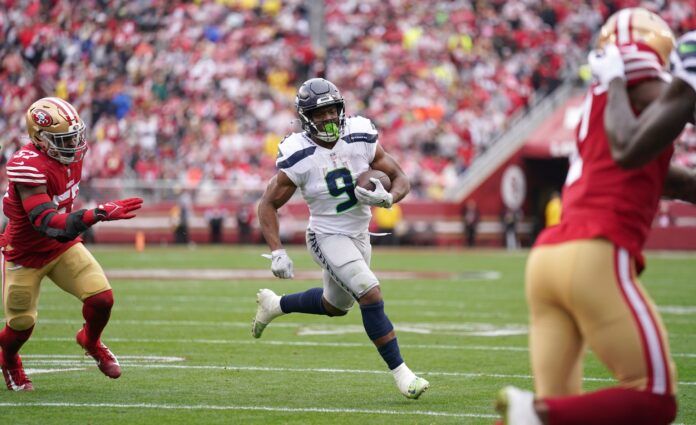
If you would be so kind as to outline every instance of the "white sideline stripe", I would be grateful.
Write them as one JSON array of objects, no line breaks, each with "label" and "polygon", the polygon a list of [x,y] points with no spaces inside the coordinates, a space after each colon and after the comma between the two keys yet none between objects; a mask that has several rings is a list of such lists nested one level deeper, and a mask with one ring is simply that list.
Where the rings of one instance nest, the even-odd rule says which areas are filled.
[{"label": "white sideline stripe", "polygon": [[[190,313],[196,311],[204,311],[207,313],[217,313],[230,314],[234,313],[247,314],[253,314],[255,307],[237,307],[213,306],[190,305],[186,306],[182,305],[135,305],[136,300],[127,304],[119,302],[117,309],[122,312],[144,312],[148,313],[157,312],[181,312]],[[439,308],[441,311],[419,311],[418,315],[424,317],[431,317],[456,319],[463,318],[497,318],[515,320],[516,316],[504,314],[489,314],[477,312],[468,312],[460,310],[456,311],[444,311],[444,308]],[[44,311],[66,311],[66,307],[55,305],[46,305],[41,308]],[[397,305],[390,300],[389,305]],[[673,319],[667,319],[669,323],[673,323]],[[80,323],[77,319],[74,323]],[[39,319],[43,322],[45,319]],[[438,307],[434,305],[433,308]]]},{"label": "white sideline stripe", "polygon": [[[160,343],[188,343],[222,345],[250,345],[257,344],[261,345],[288,346],[338,347],[349,348],[360,348],[369,347],[370,345],[366,343],[334,342],[296,341],[246,340],[199,339],[158,339],[136,338],[107,338],[106,342]],[[454,345],[432,344],[399,344],[403,348],[457,350],[498,351],[524,352],[528,351],[527,347],[484,345]],[[30,339],[33,341],[56,342],[74,342],[74,338],[56,337],[38,337]],[[696,353],[672,353],[672,357],[696,358]]]},{"label": "white sideline stripe", "polygon": [[[116,338],[108,337],[105,342],[125,342],[148,343],[188,343],[222,345],[241,345],[239,344],[251,345],[255,344],[281,346],[285,345],[292,346],[338,347],[357,347],[361,348],[372,347],[367,343],[332,342],[296,341],[282,341],[246,340],[200,339],[166,339],[128,338]],[[468,350],[501,351],[509,351],[524,352],[528,351],[526,347],[502,346],[451,345],[433,344],[399,344],[403,348],[441,349],[450,350]],[[39,337],[31,339],[33,341],[56,342],[74,342],[74,338],[56,337]]]},{"label": "white sideline stripe", "polygon": [[149,404],[145,403],[131,404],[107,403],[78,403],[56,402],[30,402],[26,403],[0,402],[0,407],[63,407],[86,408],[124,408],[147,409],[178,410],[202,410],[233,411],[237,410],[244,411],[267,411],[297,413],[324,413],[367,414],[408,416],[412,415],[421,416],[484,418],[496,418],[500,416],[489,414],[457,413],[430,411],[422,411],[418,410],[410,411],[359,409],[305,407],[305,408],[265,406],[221,405],[189,405],[167,404]]},{"label": "white sideline stripe", "polygon": [[[153,356],[131,355],[122,355],[118,357],[121,360],[140,361],[149,362],[182,362],[187,360],[184,357],[172,356]],[[35,363],[43,360],[52,359],[50,360],[59,359],[81,359],[87,357],[80,355],[44,354],[22,354],[22,359],[28,359],[35,360]]]},{"label": "white sideline stripe", "polygon": [[[387,371],[379,370],[346,369],[332,368],[297,368],[227,365],[186,365],[166,364],[134,363],[120,362],[127,364],[129,368],[158,369],[208,370],[269,372],[320,373],[363,374],[386,375]],[[479,378],[514,379],[531,380],[533,376],[522,374],[501,374],[462,372],[430,371],[414,371],[419,375],[461,377],[474,379]],[[25,363],[29,365],[46,365],[70,367],[85,364],[81,360],[37,360]],[[617,382],[613,378],[603,378],[583,377],[584,382]],[[696,386],[696,382],[682,381],[677,383],[682,386]],[[83,370],[80,368],[72,368],[70,369],[60,369],[64,371]],[[66,355],[61,357],[77,358],[79,356],[70,356]],[[54,369],[47,369],[47,371],[61,371]],[[128,356],[120,356],[120,360]],[[27,369],[28,374],[30,369]]]},{"label": "white sideline stripe", "polygon": [[[131,279],[180,280],[244,280],[251,279],[272,280],[273,276],[270,270],[264,269],[156,269],[106,269],[105,274],[112,279]],[[501,276],[499,272],[488,270],[477,270],[466,273],[432,272],[387,270],[376,270],[375,272],[382,280],[416,280],[423,279],[469,281],[479,281],[498,280]],[[306,280],[322,279],[322,270],[295,270],[295,279]]]},{"label": "white sideline stripe", "polygon": [[[116,319],[108,321],[110,325],[115,325],[160,326],[184,326],[207,327],[238,327],[251,329],[251,320],[243,322],[231,322],[223,321],[219,322],[205,321],[192,321],[160,320],[126,320]],[[41,319],[41,324],[69,324],[80,325],[83,321],[78,319],[74,320],[68,319]],[[273,327],[294,328],[298,328],[307,325],[303,323],[289,322],[277,323],[273,322]]]},{"label": "white sideline stripe", "polygon": [[55,373],[71,371],[81,371],[85,369],[83,368],[70,368],[56,369],[52,369],[26,368],[24,372],[28,375],[33,375],[51,373]]},{"label": "white sideline stripe", "polygon": [[658,310],[663,314],[684,315],[696,315],[696,306],[683,306],[667,305],[662,306],[658,306]]},{"label": "white sideline stripe", "polygon": [[[410,323],[394,322],[396,331],[423,334],[452,335],[459,335],[489,337],[524,335],[528,333],[526,324],[512,324],[496,325],[491,323],[469,322],[422,322]],[[282,322],[273,324],[274,327],[297,329],[297,336],[316,335],[334,335],[364,333],[364,326],[346,324],[340,325],[312,324],[293,322]],[[225,327],[240,328],[250,328],[250,321],[224,321],[220,322],[181,320],[123,320],[117,319],[108,322],[112,325],[163,326]],[[43,324],[72,324],[79,326],[82,321],[67,319],[42,319]]]}]

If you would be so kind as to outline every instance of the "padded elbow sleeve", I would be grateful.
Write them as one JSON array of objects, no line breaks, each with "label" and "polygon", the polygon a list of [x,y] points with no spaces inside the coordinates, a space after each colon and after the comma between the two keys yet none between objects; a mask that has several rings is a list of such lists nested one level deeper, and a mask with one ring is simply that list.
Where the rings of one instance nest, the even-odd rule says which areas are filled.
[{"label": "padded elbow sleeve", "polygon": [[23,206],[26,212],[29,220],[34,229],[49,237],[57,240],[61,242],[67,242],[75,239],[90,226],[83,219],[86,210],[81,210],[71,213],[58,213],[55,204],[51,202],[49,196],[45,193],[33,195],[23,200]]}]

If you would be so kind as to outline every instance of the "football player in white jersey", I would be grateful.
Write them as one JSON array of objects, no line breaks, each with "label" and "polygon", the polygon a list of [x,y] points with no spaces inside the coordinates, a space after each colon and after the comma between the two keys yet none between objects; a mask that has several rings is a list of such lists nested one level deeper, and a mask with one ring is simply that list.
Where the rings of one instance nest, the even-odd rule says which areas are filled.
[{"label": "football player in white jersey", "polygon": [[[404,198],[410,189],[409,181],[397,163],[378,143],[378,133],[370,120],[362,117],[345,117],[345,103],[337,87],[326,79],[314,78],[303,83],[297,92],[296,107],[304,132],[288,135],[280,145],[277,161],[278,173],[271,179],[258,207],[258,214],[263,235],[272,252],[272,272],[276,277],[284,279],[293,278],[293,264],[280,242],[277,210],[286,203],[299,188],[310,209],[310,218],[306,236],[308,248],[314,259],[323,269],[323,287],[312,288],[300,293],[279,296],[269,289],[261,289],[257,295],[258,308],[252,327],[252,335],[258,339],[267,325],[278,316],[290,313],[316,314],[330,316],[344,316],[357,299],[366,332],[393,374],[398,388],[407,398],[416,399],[429,387],[429,383],[412,372],[402,360],[392,324],[386,316],[378,279],[370,269],[371,248],[368,231],[372,206],[387,208]],[[376,186],[375,191],[368,191],[355,185],[358,175],[371,168],[385,172],[393,183],[389,192],[376,178],[372,180]]]}]

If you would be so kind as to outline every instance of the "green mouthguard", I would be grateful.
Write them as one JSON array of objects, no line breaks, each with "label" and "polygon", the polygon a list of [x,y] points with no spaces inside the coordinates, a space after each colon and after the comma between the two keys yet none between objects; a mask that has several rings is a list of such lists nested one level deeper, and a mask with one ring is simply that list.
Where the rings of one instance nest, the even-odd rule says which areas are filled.
[{"label": "green mouthguard", "polygon": [[327,123],[324,127],[325,132],[335,137],[338,137],[339,133],[339,129],[337,125],[334,123]]}]

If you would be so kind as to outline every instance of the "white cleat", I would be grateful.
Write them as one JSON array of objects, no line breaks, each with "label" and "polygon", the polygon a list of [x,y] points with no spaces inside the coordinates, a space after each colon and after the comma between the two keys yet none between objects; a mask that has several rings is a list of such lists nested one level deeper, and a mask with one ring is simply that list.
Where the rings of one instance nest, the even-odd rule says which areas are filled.
[{"label": "white cleat", "polygon": [[428,381],[424,379],[419,377],[415,377],[408,386],[405,391],[402,391],[402,394],[406,397],[410,399],[417,399],[428,389],[430,385]]},{"label": "white cleat", "polygon": [[284,314],[280,307],[280,296],[276,294],[270,289],[260,289],[257,294],[257,303],[258,305],[256,315],[252,323],[252,336],[255,338],[260,338],[264,330],[273,319]]},{"label": "white cleat", "polygon": [[534,409],[534,394],[529,391],[522,390],[513,386],[507,386],[499,391],[496,401],[496,409],[503,417],[503,425],[542,425]]}]

